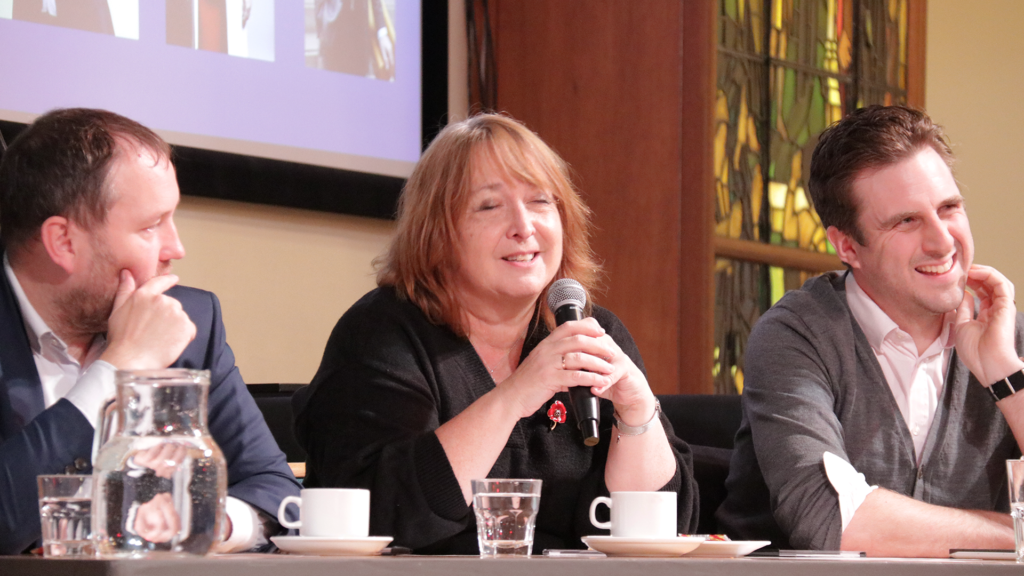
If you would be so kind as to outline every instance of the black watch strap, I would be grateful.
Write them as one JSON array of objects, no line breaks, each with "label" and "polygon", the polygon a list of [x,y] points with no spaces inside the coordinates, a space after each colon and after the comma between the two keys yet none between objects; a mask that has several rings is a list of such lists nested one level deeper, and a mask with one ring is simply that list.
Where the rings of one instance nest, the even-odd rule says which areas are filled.
[{"label": "black watch strap", "polygon": [[1024,371],[1018,371],[988,387],[988,389],[996,402],[1006,398],[1024,389]]}]

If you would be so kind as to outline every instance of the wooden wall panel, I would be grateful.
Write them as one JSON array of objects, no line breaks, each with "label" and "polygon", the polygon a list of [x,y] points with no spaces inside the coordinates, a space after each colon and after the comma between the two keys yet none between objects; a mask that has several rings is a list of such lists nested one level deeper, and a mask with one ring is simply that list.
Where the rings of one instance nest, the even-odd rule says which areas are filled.
[{"label": "wooden wall panel", "polygon": [[923,109],[925,107],[926,38],[927,14],[927,0],[908,0],[908,14],[907,97],[908,104]]},{"label": "wooden wall panel", "polygon": [[[681,197],[684,179],[696,176],[683,170],[683,4],[677,0],[502,0],[497,3],[495,32],[499,108],[524,122],[559,152],[575,170],[576,182],[594,213],[595,231],[592,244],[605,266],[605,291],[596,300],[616,313],[627,325],[643,353],[652,387],[658,394],[699,390],[687,384],[680,386],[680,352],[691,335],[711,340],[711,326],[681,322],[681,301],[689,315],[694,307],[711,310],[701,298],[680,292],[682,283],[695,284],[681,264],[693,260],[688,243],[695,234],[708,244],[710,222],[700,231],[683,225],[687,218],[707,219],[693,214],[694,205]],[[687,362],[686,371],[705,370]],[[707,352],[707,371],[709,383],[711,358]],[[705,282],[710,274],[710,259],[706,263]]]},{"label": "wooden wall panel", "polygon": [[683,70],[682,109],[683,130],[682,161],[684,176],[680,193],[683,202],[681,243],[683,247],[680,274],[681,313],[679,320],[682,344],[679,351],[679,372],[683,375],[677,388],[680,393],[714,393],[714,384],[712,375],[714,340],[714,200],[713,191],[715,186],[713,152],[714,117],[717,86],[716,75],[718,1],[685,0],[681,3],[683,8],[683,37],[682,66]]}]

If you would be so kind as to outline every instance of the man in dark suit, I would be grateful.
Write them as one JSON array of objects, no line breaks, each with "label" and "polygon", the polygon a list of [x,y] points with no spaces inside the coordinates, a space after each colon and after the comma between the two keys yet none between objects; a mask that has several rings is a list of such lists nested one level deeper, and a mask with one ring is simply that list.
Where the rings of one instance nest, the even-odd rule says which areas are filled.
[{"label": "man in dark suit", "polygon": [[168,145],[152,131],[126,118],[100,110],[71,109],[53,111],[39,118],[14,141],[0,163],[0,243],[3,249],[3,271],[0,275],[0,553],[13,554],[30,548],[41,538],[35,481],[38,474],[89,472],[94,433],[103,404],[114,395],[114,370],[179,367],[210,370],[209,429],[227,460],[229,536],[221,551],[258,549],[279,527],[274,519],[280,500],[300,490],[251,396],[247,392],[225,338],[218,300],[212,293],[176,285],[178,278],[170,273],[172,261],[185,256],[172,218],[180,196]]}]

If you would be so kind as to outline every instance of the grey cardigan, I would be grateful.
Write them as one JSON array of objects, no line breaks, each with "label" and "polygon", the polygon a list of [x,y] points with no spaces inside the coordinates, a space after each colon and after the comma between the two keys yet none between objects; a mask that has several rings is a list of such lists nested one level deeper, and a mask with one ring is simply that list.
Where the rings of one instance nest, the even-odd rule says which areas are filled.
[{"label": "grey cardigan", "polygon": [[[848,309],[843,272],[833,272],[811,279],[799,290],[788,293],[761,318],[750,335],[746,357],[742,423],[738,432],[727,483],[728,497],[716,514],[720,524],[733,538],[771,539],[777,547],[838,549],[841,541],[841,519],[837,495],[826,477],[821,456],[827,450],[847,459],[870,483],[929,503],[957,508],[1008,511],[1008,497],[1004,460],[1021,456],[1011,431],[990,395],[953,353],[939,405],[925,444],[921,467],[917,468],[912,438],[868,341]],[[1022,316],[1017,314],[1016,350],[1022,354]]]}]

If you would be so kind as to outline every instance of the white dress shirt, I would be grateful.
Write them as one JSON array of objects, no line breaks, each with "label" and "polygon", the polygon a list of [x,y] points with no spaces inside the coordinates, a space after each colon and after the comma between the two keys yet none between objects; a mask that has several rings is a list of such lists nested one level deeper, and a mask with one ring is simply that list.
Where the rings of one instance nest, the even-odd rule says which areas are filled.
[{"label": "white dress shirt", "polygon": [[[848,273],[845,282],[847,300],[852,316],[866,336],[911,435],[918,464],[921,460],[925,443],[938,405],[955,340],[953,328],[955,312],[945,314],[940,334],[923,353],[919,354],[913,337],[898,326],[857,284],[853,273]],[[845,530],[857,509],[869,493],[878,487],[868,485],[863,475],[859,473],[846,461],[827,451],[823,457],[826,473],[839,498],[843,530]]]},{"label": "white dress shirt", "polygon": [[[18,302],[42,388],[45,408],[49,408],[63,397],[79,409],[92,425],[94,430],[98,430],[102,418],[101,413],[108,401],[114,398],[116,392],[115,379],[116,368],[107,362],[98,359],[106,349],[107,344],[104,334],[96,335],[82,363],[69,354],[67,345],[48,326],[29,301],[13,270],[5,253],[3,257],[3,268]],[[232,523],[232,535],[217,546],[217,552],[231,552],[247,550],[265,542],[262,521],[254,509],[246,503],[229,496],[226,505],[226,512]]]},{"label": "white dress shirt", "polygon": [[955,312],[950,312],[945,315],[941,331],[937,339],[919,356],[914,337],[899,328],[859,286],[852,273],[847,275],[845,282],[848,304],[854,318],[867,338],[911,434],[918,464],[923,454],[923,448],[943,389],[945,377],[955,342],[955,333],[952,328],[955,321]]},{"label": "white dress shirt", "polygon": [[3,268],[19,306],[42,388],[45,408],[49,408],[61,398],[66,398],[81,411],[95,429],[99,428],[101,412],[107,401],[115,396],[114,376],[116,368],[104,361],[98,360],[107,347],[104,335],[96,335],[82,363],[69,354],[67,346],[48,326],[31,304],[10,265],[5,252],[3,260]]}]

